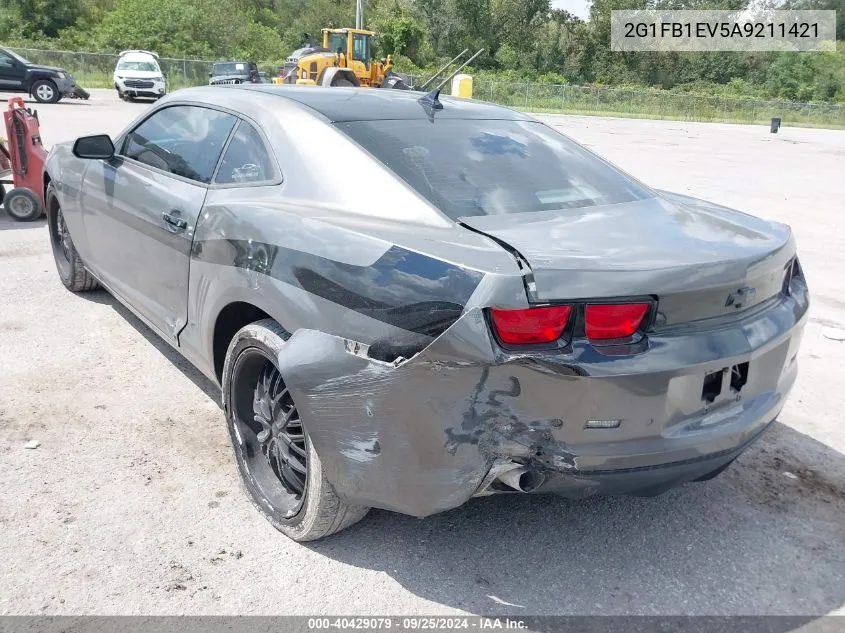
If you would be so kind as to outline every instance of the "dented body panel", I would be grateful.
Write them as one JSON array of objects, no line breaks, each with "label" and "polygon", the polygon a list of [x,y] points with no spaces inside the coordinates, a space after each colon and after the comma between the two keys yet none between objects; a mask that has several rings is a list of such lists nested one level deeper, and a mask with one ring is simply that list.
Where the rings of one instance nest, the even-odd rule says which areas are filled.
[{"label": "dented body panel", "polygon": [[[654,494],[677,484],[709,477],[731,461],[777,417],[796,378],[798,351],[810,301],[803,275],[797,275],[796,243],[789,228],[684,196],[648,190],[631,201],[536,212],[491,214],[452,219],[335,127],[334,122],[410,117],[436,123],[408,92],[255,87],[190,89],[165,97],[151,110],[182,105],[224,109],[259,129],[280,175],[277,181],[240,186],[204,185],[200,212],[178,241],[190,270],[179,286],[185,301],[162,301],[174,288],[148,278],[132,292],[113,286],[108,288],[142,319],[144,302],[170,308],[158,331],[210,379],[220,380],[228,340],[219,341],[223,313],[243,305],[273,318],[288,334],[277,362],[331,485],[346,502],[424,516],[458,506],[474,496],[503,492],[550,492],[576,497],[599,493]],[[105,245],[92,229],[91,199],[128,231],[139,230],[125,211],[133,202],[113,187],[96,190],[96,168],[57,145],[47,165],[74,241],[91,271],[109,286],[101,265],[134,267],[117,276],[129,279],[157,268],[138,266],[144,255],[132,242]],[[582,308],[576,309],[572,330],[552,346],[517,350],[500,342],[491,324],[491,310],[630,299],[649,302],[649,316],[635,337],[598,344],[585,337]],[[437,117],[528,121],[530,117],[490,105],[444,98],[445,108]],[[483,151],[513,151],[487,139]],[[327,156],[345,169],[326,169]],[[376,192],[357,183],[379,183]],[[120,171],[118,159],[108,169]]]},{"label": "dented body panel", "polygon": [[[731,460],[776,418],[797,375],[796,355],[806,317],[806,298],[800,296],[743,319],[739,327],[690,335],[668,332],[648,337],[653,356],[626,355],[596,359],[584,346],[567,353],[528,357],[506,353],[496,347],[481,309],[472,309],[418,356],[397,365],[370,360],[348,340],[313,330],[298,330],[288,341],[278,360],[325,464],[326,473],[336,490],[350,501],[421,516],[456,507],[479,492],[482,483],[496,462],[517,461],[542,474],[546,482],[536,490],[578,497],[598,493],[651,494],[703,476]],[[726,390],[707,409],[701,406],[701,376],[744,362],[752,364],[754,378],[739,395]],[[619,429],[584,429],[587,419],[621,419]]]}]

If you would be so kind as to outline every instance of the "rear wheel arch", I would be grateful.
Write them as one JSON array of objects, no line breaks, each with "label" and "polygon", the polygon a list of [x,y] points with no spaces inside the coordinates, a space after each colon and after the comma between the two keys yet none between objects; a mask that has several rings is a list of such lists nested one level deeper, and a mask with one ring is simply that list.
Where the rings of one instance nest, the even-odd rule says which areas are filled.
[{"label": "rear wheel arch", "polygon": [[222,397],[230,438],[243,485],[256,508],[280,531],[296,541],[313,541],[343,530],[363,518],[369,510],[367,506],[350,505],[338,496],[325,474],[320,457],[312,443],[293,396],[289,391],[276,361],[289,334],[271,317],[244,326],[236,332],[229,344],[223,370]]},{"label": "rear wheel arch", "polygon": [[241,301],[234,301],[224,306],[219,312],[215,320],[212,338],[212,350],[214,371],[219,383],[222,384],[223,372],[226,354],[230,343],[238,331],[246,325],[272,317],[266,312],[252,303]]}]

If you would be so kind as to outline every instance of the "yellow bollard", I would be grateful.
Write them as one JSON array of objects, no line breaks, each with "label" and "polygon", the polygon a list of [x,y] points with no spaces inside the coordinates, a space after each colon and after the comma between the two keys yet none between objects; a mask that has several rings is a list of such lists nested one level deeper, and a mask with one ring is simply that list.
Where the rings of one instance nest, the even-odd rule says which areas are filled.
[{"label": "yellow bollard", "polygon": [[467,98],[472,98],[473,90],[473,79],[471,75],[465,74],[457,74],[452,81],[452,96]]}]

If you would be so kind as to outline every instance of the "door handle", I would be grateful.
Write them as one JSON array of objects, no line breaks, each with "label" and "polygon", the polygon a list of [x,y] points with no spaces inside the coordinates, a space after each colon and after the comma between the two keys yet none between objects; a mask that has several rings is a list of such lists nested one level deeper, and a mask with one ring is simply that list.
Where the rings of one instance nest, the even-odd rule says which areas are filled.
[{"label": "door handle", "polygon": [[179,217],[178,214],[170,213],[163,213],[162,216],[165,222],[171,227],[176,230],[182,231],[186,229],[188,225],[187,221]]}]

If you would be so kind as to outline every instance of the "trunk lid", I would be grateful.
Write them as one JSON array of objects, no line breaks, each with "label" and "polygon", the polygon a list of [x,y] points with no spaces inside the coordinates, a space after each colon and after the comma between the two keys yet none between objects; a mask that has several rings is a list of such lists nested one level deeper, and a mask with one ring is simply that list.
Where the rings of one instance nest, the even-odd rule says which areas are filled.
[{"label": "trunk lid", "polygon": [[534,284],[528,283],[530,301],[538,303],[556,301],[656,295],[659,299],[659,323],[668,325],[736,313],[769,300],[781,291],[786,268],[796,251],[790,228],[685,196],[661,192],[658,197],[612,205],[510,215],[465,217],[461,223],[494,239],[519,253],[530,266]]}]

